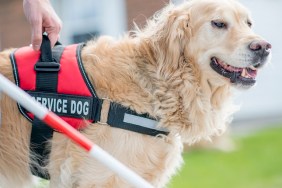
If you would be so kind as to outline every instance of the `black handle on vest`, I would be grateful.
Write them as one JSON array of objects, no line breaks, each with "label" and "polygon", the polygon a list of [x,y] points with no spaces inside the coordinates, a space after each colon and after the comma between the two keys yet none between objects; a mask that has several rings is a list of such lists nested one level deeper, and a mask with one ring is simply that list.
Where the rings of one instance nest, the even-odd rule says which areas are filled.
[{"label": "black handle on vest", "polygon": [[50,41],[47,35],[43,35],[42,42],[40,49],[41,52],[40,59],[41,62],[52,62],[53,60],[51,45]]},{"label": "black handle on vest", "polygon": [[[39,62],[36,63],[34,69],[38,72],[58,72],[60,69],[60,64],[56,62],[53,58],[52,54],[51,43],[47,35],[43,35],[42,42],[40,49],[41,53]],[[60,45],[59,41],[58,43],[57,41],[56,45]]]}]

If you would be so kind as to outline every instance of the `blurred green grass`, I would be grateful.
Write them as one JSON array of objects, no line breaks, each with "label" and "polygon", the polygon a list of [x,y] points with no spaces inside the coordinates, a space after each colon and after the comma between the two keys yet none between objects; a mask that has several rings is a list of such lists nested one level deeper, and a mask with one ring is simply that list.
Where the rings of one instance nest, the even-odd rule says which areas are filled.
[{"label": "blurred green grass", "polygon": [[282,125],[280,125],[275,128],[268,129],[243,137],[235,137],[234,139],[237,149],[234,151],[227,153],[218,151],[206,150],[195,150],[183,154],[185,164],[177,176],[175,176],[168,187],[171,188],[282,188]]}]

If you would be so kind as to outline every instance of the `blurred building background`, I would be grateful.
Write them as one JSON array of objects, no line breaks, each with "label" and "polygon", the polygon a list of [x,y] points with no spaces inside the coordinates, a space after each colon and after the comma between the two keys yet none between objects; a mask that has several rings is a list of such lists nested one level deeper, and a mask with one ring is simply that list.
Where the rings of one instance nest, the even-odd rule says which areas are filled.
[{"label": "blurred building background", "polygon": [[29,26],[23,13],[22,2],[23,1],[13,0],[0,0],[0,50],[11,47],[18,47],[26,45],[30,43],[30,33]]},{"label": "blurred building background", "polygon": [[[56,11],[63,22],[63,28],[60,41],[64,44],[76,43],[81,42],[100,35],[110,35],[116,37],[122,36],[127,31],[133,28],[133,20],[139,26],[144,25],[146,18],[148,18],[156,11],[169,2],[169,0],[107,0],[103,1],[95,0],[51,0]],[[259,120],[259,122],[273,120],[282,120],[282,89],[281,85],[282,79],[282,63],[279,62],[282,58],[282,39],[281,35],[282,31],[282,13],[280,10],[282,6],[282,0],[276,0],[268,1],[266,0],[239,0],[251,10],[255,22],[254,27],[255,32],[265,37],[273,46],[273,62],[260,72],[257,86],[238,95],[237,104],[242,104],[241,109],[235,116],[235,122]],[[30,44],[30,29],[23,13],[21,0],[0,0],[0,50],[11,47],[18,47]],[[183,0],[174,0],[174,3],[179,3]]]},{"label": "blurred building background", "polygon": [[[133,29],[133,21],[137,23],[138,27],[144,25],[146,19],[153,15],[153,13],[162,8],[166,4],[168,3],[168,0],[156,0],[152,1],[148,0],[108,0],[104,1],[94,0],[51,0],[54,8],[63,22],[63,27],[60,40],[62,43],[67,44],[81,42],[100,35],[110,35],[116,37],[121,36],[128,30]],[[18,47],[30,44],[30,29],[23,12],[22,7],[22,0],[0,0],[0,50],[11,47]]]}]

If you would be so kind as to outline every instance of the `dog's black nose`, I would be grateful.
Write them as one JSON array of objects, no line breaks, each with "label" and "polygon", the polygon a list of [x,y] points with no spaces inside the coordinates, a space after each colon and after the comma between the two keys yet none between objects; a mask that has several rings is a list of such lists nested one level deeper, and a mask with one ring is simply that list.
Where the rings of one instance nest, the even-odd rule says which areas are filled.
[{"label": "dog's black nose", "polygon": [[270,51],[272,47],[271,44],[266,41],[262,40],[255,40],[250,43],[249,48],[250,50],[255,52],[258,55],[262,57],[269,55]]},{"label": "dog's black nose", "polygon": [[256,41],[252,41],[249,45],[249,49],[254,53],[253,60],[253,64],[256,68],[260,67],[265,64],[266,61],[271,51],[272,46],[271,45],[271,44],[264,40],[254,40]]}]

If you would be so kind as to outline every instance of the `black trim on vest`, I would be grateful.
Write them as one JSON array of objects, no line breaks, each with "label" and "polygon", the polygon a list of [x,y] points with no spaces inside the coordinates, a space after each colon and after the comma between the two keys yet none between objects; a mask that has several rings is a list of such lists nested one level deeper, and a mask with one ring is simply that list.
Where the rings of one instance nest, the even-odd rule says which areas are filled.
[{"label": "black trim on vest", "polygon": [[86,72],[82,63],[81,54],[82,49],[85,45],[85,43],[80,43],[82,44],[79,44],[76,51],[76,55],[80,71],[83,76],[83,78],[86,84],[92,95],[93,96],[96,98],[98,98],[95,90],[90,81]]},{"label": "black trim on vest", "polygon": [[76,56],[79,67],[80,72],[83,78],[85,83],[87,86],[93,97],[93,101],[98,105],[92,106],[96,108],[94,109],[93,110],[94,114],[93,115],[94,123],[99,122],[100,120],[101,113],[103,101],[102,99],[99,99],[96,93],[95,89],[91,83],[91,82],[86,72],[82,62],[81,55],[82,48],[85,46],[85,43],[82,43],[78,45],[76,52]]},{"label": "black trim on vest", "polygon": [[[15,59],[15,52],[18,50],[14,50],[11,54],[10,57],[13,69],[13,73],[15,82],[18,87],[20,87],[20,79],[19,77],[17,65]],[[19,105],[21,104],[17,103],[18,108],[21,114],[31,122],[32,122],[32,119],[26,114],[26,110],[21,106]]]}]

